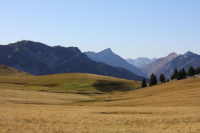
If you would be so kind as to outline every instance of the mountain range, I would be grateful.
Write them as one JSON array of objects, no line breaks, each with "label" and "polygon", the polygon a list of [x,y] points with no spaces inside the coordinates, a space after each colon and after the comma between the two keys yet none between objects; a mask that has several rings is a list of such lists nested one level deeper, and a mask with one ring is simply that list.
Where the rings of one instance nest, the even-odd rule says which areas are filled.
[{"label": "mountain range", "polygon": [[150,59],[148,58],[140,57],[134,60],[130,58],[131,59],[126,59],[127,62],[139,68],[141,68],[149,64],[155,60],[156,60],[156,58]]},{"label": "mountain range", "polygon": [[[70,47],[66,48],[66,47],[57,46],[51,47],[45,44],[37,42],[22,40],[24,41],[18,41],[18,42],[6,45],[0,45],[0,64],[9,66],[34,75],[42,75],[62,73],[88,73],[108,76],[133,80],[140,81],[144,78],[142,77],[137,75],[123,68],[110,66],[104,63],[93,61],[80,51],[78,48],[74,47]],[[148,81],[150,80],[146,79],[148,83]]]},{"label": "mountain range", "polygon": [[126,69],[136,74],[137,75],[145,77],[147,77],[147,74],[143,73],[140,69],[130,64],[124,59],[118,55],[113,52],[109,47],[108,49],[106,49],[102,51],[97,53],[93,52],[84,52],[84,54],[85,54],[91,59],[98,62],[102,62],[114,67],[121,67]]},{"label": "mountain range", "polygon": [[161,58],[158,59],[154,61],[146,66],[140,69],[144,72],[147,73],[150,78],[151,73],[154,73],[159,79],[160,74],[163,73],[165,75],[166,79],[170,79],[176,67],[179,71],[180,70],[183,68],[186,70],[184,71],[188,71],[189,67],[192,66],[195,68],[199,66],[200,66],[200,55],[195,54],[189,51],[182,55],[179,55],[175,53],[174,52],[165,57]]},{"label": "mountain range", "polygon": [[[92,52],[86,52],[82,53],[77,47],[65,47],[57,46],[51,47],[45,44],[37,42],[22,40],[24,41],[20,41],[6,45],[0,45],[0,64],[12,67],[33,75],[42,75],[62,73],[88,73],[109,76],[119,78],[127,79],[131,80],[142,81],[143,77],[149,77],[153,72],[158,78],[162,72],[168,80],[173,73],[176,67],[180,71],[183,67],[187,72],[190,66],[192,66],[195,68],[200,66],[200,55],[193,53],[189,51],[182,55],[179,55],[173,52],[165,57],[159,58],[158,59],[138,58],[135,60],[130,59],[126,60],[121,57],[113,52],[110,48],[104,50],[98,53]],[[139,66],[146,65],[139,69],[126,61],[133,62],[134,61]],[[146,78],[147,82],[150,80]]]}]

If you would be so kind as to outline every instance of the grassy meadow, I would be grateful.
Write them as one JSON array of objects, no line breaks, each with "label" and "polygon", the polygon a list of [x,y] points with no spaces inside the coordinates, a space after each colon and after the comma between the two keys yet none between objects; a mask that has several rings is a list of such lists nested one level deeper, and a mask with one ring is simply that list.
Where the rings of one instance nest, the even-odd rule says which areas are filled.
[{"label": "grassy meadow", "polygon": [[66,74],[60,74],[40,76],[22,75],[14,74],[17,76],[4,75],[0,77],[0,132],[5,133],[14,133],[18,132],[29,133],[112,133],[192,133],[200,133],[200,78],[195,78],[184,80],[170,82],[137,90],[123,92],[123,88],[131,87],[134,88],[140,87],[141,82],[120,79],[104,76],[89,74],[70,73]]}]

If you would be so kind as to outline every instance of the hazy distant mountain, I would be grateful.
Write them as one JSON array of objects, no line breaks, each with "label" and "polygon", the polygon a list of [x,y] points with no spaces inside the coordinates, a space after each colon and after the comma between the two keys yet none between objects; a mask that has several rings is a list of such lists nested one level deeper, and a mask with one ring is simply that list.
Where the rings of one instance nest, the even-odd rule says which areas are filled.
[{"label": "hazy distant mountain", "polygon": [[190,56],[195,54],[189,51],[188,51],[184,54],[182,55],[185,56]]},{"label": "hazy distant mountain", "polygon": [[140,69],[142,70],[142,71],[148,75],[149,78],[152,73],[157,74],[158,72],[158,70],[160,70],[164,68],[165,66],[165,65],[178,56],[180,56],[175,53],[172,53],[167,56],[162,58],[160,58],[155,60],[151,63]]},{"label": "hazy distant mountain", "polygon": [[172,74],[173,74],[175,68],[178,68],[176,69],[181,70],[183,67],[187,72],[190,66],[193,66],[195,68],[199,66],[200,66],[200,55],[195,54],[189,51],[182,55],[178,55],[175,53],[173,53],[169,55],[166,57],[158,59],[148,65],[143,68],[142,67],[142,71],[147,73],[149,77],[150,76],[152,72],[153,73],[157,75],[157,78],[159,78],[160,74],[163,73],[167,79],[170,79]]},{"label": "hazy distant mountain", "polygon": [[41,43],[29,41],[20,41],[15,43],[7,45],[0,45],[0,64],[6,65],[34,75],[41,75],[61,73],[89,73],[102,75],[133,80],[140,81],[144,78],[142,77],[141,77],[127,70],[122,68],[114,67],[108,65],[104,63],[100,63],[95,61],[93,61],[80,51],[78,48],[74,47],[69,47],[67,48],[58,46],[52,47],[49,46]]},{"label": "hazy distant mountain", "polygon": [[109,48],[107,49],[106,49],[98,53],[92,52],[88,51],[90,52],[84,52],[84,54],[85,54],[91,59],[98,62],[102,62],[107,64],[111,66],[117,67],[121,67],[126,69],[136,74],[137,75],[146,77],[148,76],[144,73],[138,68],[130,64],[125,60],[118,55],[112,52],[113,51]]},{"label": "hazy distant mountain", "polygon": [[132,59],[126,59],[127,62],[139,68],[141,68],[149,64],[155,60],[157,59],[155,58],[152,59],[141,57],[138,58],[134,60]]},{"label": "hazy distant mountain", "polygon": [[180,69],[184,68],[186,72],[187,72],[190,66],[193,66],[195,68],[200,66],[200,55],[195,54],[191,52],[186,52],[186,53],[175,58],[166,64],[165,65],[162,69],[157,70],[157,74],[159,77],[160,73],[164,73],[165,76],[170,79],[172,74],[173,74],[175,68],[179,69],[177,70],[182,70]]}]

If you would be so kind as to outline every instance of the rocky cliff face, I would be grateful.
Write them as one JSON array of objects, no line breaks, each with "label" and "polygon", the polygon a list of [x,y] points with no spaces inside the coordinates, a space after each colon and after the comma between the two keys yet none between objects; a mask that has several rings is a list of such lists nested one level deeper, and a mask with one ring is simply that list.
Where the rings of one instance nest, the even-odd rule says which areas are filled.
[{"label": "rocky cliff face", "polygon": [[67,48],[58,46],[52,47],[49,46],[41,43],[30,41],[20,41],[15,43],[7,45],[0,45],[0,64],[6,65],[34,75],[44,75],[48,74],[67,73],[71,73],[75,72],[80,73],[89,73],[110,76],[119,78],[123,78],[132,80],[141,81],[143,77],[138,76],[129,71],[125,69],[117,68],[107,65],[103,63],[98,63],[90,59],[77,48],[75,47],[69,47]]}]

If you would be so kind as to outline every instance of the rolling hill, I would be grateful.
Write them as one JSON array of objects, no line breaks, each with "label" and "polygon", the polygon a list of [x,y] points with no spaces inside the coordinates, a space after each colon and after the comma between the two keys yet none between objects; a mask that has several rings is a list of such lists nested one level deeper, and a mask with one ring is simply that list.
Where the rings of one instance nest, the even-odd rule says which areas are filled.
[{"label": "rolling hill", "polygon": [[18,77],[25,76],[34,76],[32,75],[27,73],[14,68],[3,65],[0,64],[0,76],[20,76]]},{"label": "rolling hill", "polygon": [[135,81],[116,78],[105,76],[91,74],[81,73],[67,73],[63,74],[57,74],[38,76],[20,77],[0,76],[0,81],[5,84],[12,85],[21,85],[21,88],[24,89],[34,91],[52,92],[59,93],[69,93],[88,94],[103,93],[117,91],[124,91],[124,88],[137,88],[141,86],[141,82]]}]

